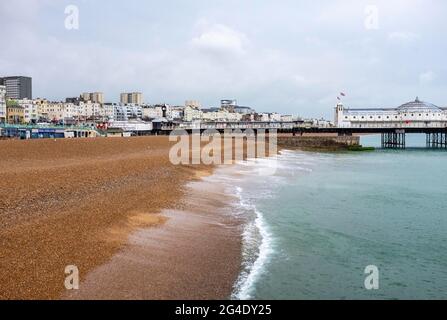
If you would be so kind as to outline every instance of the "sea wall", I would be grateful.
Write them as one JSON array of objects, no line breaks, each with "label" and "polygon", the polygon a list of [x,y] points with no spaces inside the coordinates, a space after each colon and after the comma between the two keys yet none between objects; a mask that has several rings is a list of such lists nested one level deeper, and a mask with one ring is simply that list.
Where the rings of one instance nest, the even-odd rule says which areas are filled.
[{"label": "sea wall", "polygon": [[284,136],[282,137],[278,137],[278,146],[288,148],[318,149],[327,149],[332,150],[345,149],[351,146],[358,146],[360,143],[360,137],[356,136]]}]

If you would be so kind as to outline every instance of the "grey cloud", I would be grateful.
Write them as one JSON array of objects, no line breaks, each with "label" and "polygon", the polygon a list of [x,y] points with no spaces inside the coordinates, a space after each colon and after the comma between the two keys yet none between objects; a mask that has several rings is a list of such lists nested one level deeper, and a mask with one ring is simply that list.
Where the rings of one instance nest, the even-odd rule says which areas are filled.
[{"label": "grey cloud", "polygon": [[[375,1],[379,9],[379,29],[373,31],[364,29],[365,7],[370,1],[322,1],[317,2],[235,1],[219,2],[214,5],[206,1],[176,1],[169,4],[128,0],[126,4],[111,0],[105,8],[102,1],[20,1],[4,0],[0,2],[0,24],[8,50],[0,50],[0,74],[28,74],[34,77],[35,94],[53,99],[61,99],[88,90],[102,90],[109,101],[117,101],[120,91],[133,90],[143,91],[148,102],[182,103],[186,99],[200,99],[204,105],[217,105],[220,98],[234,98],[257,109],[331,118],[336,96],[340,91],[347,91],[346,103],[353,106],[366,106],[397,105],[418,95],[439,105],[447,105],[446,88],[440,76],[447,72],[443,56],[438,52],[445,52],[446,44],[442,41],[447,23],[440,12],[445,12],[447,5],[442,0],[430,2],[432,6],[427,6],[424,1]],[[80,7],[81,29],[77,31],[63,30],[64,6],[72,3]]]}]

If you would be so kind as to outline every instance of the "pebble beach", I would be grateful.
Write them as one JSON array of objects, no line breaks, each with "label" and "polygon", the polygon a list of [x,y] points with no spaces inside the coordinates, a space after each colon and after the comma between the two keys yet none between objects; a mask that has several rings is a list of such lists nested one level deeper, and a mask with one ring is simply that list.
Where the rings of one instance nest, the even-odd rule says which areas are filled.
[{"label": "pebble beach", "polygon": [[[135,137],[64,140],[0,140],[0,262],[0,299],[4,299],[131,298],[228,298],[239,267],[240,239],[236,236],[237,224],[232,228],[221,226],[220,218],[213,217],[213,209],[197,211],[189,218],[187,211],[191,209],[190,184],[200,180],[201,176],[211,174],[213,167],[201,165],[172,165],[169,160],[169,150],[173,143],[166,137]],[[135,247],[143,251],[136,256],[151,259],[152,273],[144,273],[145,281],[134,277],[126,282],[121,275],[129,274],[131,270],[138,275],[137,268],[147,268],[147,262],[127,268],[121,257],[135,260]],[[75,265],[80,269],[81,287],[77,295],[69,292],[64,287],[66,265]],[[99,268],[122,270],[117,273],[99,273],[104,277],[120,278],[125,285],[115,289],[108,287],[108,296],[98,290],[105,287],[97,273]],[[191,240],[188,252],[197,254],[191,260],[179,254],[179,246],[167,241],[174,233],[179,244]],[[193,281],[185,282],[188,270],[213,282]],[[145,283],[148,290],[133,290],[132,281]],[[233,261],[219,273],[217,266],[224,261]],[[144,232],[149,239],[138,241],[138,232]],[[211,223],[213,232],[198,232]],[[212,263],[202,263],[210,256]],[[213,255],[224,257],[220,259],[212,259]],[[228,242],[230,234],[234,236],[232,241]],[[195,251],[193,245],[201,249]],[[172,268],[162,268],[168,264]],[[86,290],[81,289],[86,282]]]}]

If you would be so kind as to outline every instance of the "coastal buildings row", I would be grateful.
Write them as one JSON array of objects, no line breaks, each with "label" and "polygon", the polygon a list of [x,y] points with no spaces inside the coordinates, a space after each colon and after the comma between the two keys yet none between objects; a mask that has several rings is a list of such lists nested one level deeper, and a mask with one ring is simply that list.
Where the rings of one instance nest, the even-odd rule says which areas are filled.
[{"label": "coastal buildings row", "polygon": [[5,95],[5,86],[0,86],[0,113],[1,121],[11,124],[34,124],[44,122],[67,125],[88,122],[94,122],[98,123],[114,121],[120,121],[139,120],[148,122],[159,119],[165,119],[169,121],[180,121],[191,122],[195,121],[212,122],[219,122],[256,121],[261,122],[278,121],[292,121],[297,118],[290,115],[281,115],[277,113],[258,113],[249,107],[229,107],[224,104],[219,108],[202,108],[196,103],[192,104],[191,101],[187,101],[184,106],[171,106],[167,104],[156,105],[113,103],[101,103],[102,97],[98,93],[90,94],[82,94],[80,98],[69,98],[64,102],[54,102],[43,99],[7,99]]},{"label": "coastal buildings row", "polygon": [[239,128],[290,127],[293,121],[302,119],[291,115],[281,115],[277,113],[261,113],[247,106],[240,106],[235,99],[222,99],[219,107],[205,107],[197,100],[187,100],[182,106],[174,106],[167,104],[151,105],[144,103],[142,92],[124,92],[119,95],[119,103],[107,103],[103,92],[83,92],[79,96],[66,98],[65,101],[52,101],[40,98],[32,99],[32,79],[28,77],[18,76],[0,78],[0,136],[8,137],[33,138],[44,138],[108,136],[119,136],[163,133],[170,129],[213,128],[219,129],[226,128]]},{"label": "coastal buildings row", "polygon": [[107,103],[102,92],[85,92],[76,97],[67,98],[63,101],[51,101],[39,98],[33,100],[32,93],[32,78],[21,76],[8,76],[0,78],[0,123],[21,124],[51,123],[68,125],[88,122],[93,123],[101,123],[105,122],[139,120],[148,122],[156,120],[193,122],[197,121],[208,122],[226,122],[249,121],[267,122],[272,121],[292,121],[297,118],[290,115],[282,115],[275,113],[259,113],[249,107],[239,105],[235,99],[222,99],[220,107],[203,108],[199,100],[187,100],[183,106],[173,106],[166,104],[152,105],[144,104],[142,92],[128,92],[120,93],[120,103]]}]

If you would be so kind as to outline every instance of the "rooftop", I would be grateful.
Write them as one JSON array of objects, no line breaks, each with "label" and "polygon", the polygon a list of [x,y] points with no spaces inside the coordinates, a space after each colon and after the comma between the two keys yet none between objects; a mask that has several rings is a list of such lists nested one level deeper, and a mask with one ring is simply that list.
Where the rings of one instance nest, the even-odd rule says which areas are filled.
[{"label": "rooftop", "polygon": [[433,104],[421,101],[420,101],[418,97],[416,97],[415,101],[409,102],[402,105],[397,108],[397,110],[402,111],[410,111],[408,112],[417,111],[430,111],[435,112],[443,110],[437,106]]},{"label": "rooftop", "polygon": [[420,100],[418,96],[414,101],[408,102],[396,108],[347,108],[346,111],[349,112],[353,112],[360,111],[358,112],[367,111],[389,111],[412,112],[437,112],[446,110],[447,108],[441,108],[431,103],[428,103]]}]

